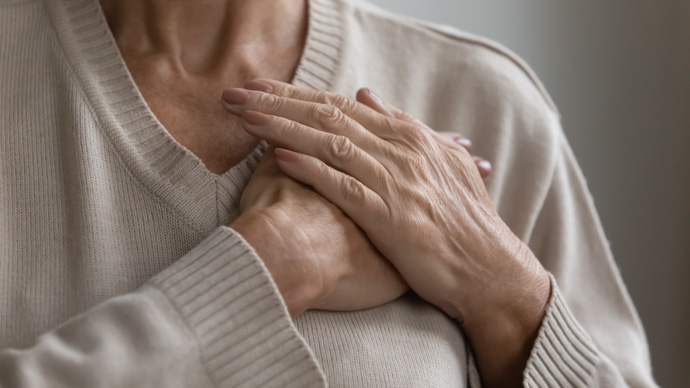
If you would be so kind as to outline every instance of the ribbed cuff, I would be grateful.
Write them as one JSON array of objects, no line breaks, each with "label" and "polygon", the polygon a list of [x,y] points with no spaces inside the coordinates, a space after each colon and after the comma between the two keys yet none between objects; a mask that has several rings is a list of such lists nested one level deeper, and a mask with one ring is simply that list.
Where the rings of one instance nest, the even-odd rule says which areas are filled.
[{"label": "ribbed cuff", "polygon": [[466,344],[467,364],[467,388],[481,388],[481,380],[474,355],[469,344]]},{"label": "ribbed cuff", "polygon": [[324,376],[313,354],[294,326],[280,294],[267,269],[254,251],[239,234],[226,227],[220,227],[194,249],[150,282],[167,296],[198,339],[202,361],[213,381],[220,387],[322,387],[326,385]]},{"label": "ribbed cuff", "polygon": [[544,319],[524,373],[523,387],[589,387],[600,358],[594,342],[579,324],[568,308],[553,276],[551,275],[552,293]]}]

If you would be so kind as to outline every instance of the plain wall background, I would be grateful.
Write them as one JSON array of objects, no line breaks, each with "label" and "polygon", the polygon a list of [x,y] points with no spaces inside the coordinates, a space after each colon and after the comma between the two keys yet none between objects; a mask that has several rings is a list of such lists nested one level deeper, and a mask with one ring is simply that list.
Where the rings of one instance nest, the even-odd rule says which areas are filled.
[{"label": "plain wall background", "polygon": [[391,11],[450,26],[496,40],[524,58],[541,78],[562,113],[564,129],[587,179],[614,254],[645,327],[650,345],[655,377],[660,385],[666,387],[686,387],[690,365],[690,0],[617,0],[562,2],[543,0],[492,0],[486,1],[450,0],[369,0]]}]

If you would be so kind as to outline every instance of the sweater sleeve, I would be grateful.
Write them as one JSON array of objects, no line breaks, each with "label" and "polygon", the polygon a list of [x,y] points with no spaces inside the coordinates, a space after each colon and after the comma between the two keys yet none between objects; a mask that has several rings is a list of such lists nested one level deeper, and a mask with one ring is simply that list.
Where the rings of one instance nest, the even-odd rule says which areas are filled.
[{"label": "sweater sleeve", "polygon": [[[548,387],[557,386],[580,387],[624,387],[628,386],[618,367],[598,349],[597,345],[590,336],[581,326],[569,310],[555,279],[551,276],[552,292],[544,319],[530,356],[524,375],[523,387]],[[639,386],[644,385],[639,383],[632,386]]]},{"label": "sweater sleeve", "polygon": [[232,229],[220,227],[194,249],[136,291],[110,299],[40,336],[34,346],[23,350],[7,349],[0,350],[0,387],[236,387],[260,386],[269,387],[312,387],[325,386],[325,378],[312,353],[294,326],[276,286],[262,262],[251,247]]},{"label": "sweater sleeve", "polygon": [[648,346],[642,326],[614,261],[583,176],[561,129],[557,133],[557,149],[554,168],[549,188],[529,241],[530,248],[552,274],[552,295],[525,373],[525,386],[622,386],[647,387],[656,386],[652,377]]},{"label": "sweater sleeve", "polygon": [[[523,375],[523,387],[656,387],[651,371],[648,346],[642,326],[614,261],[583,176],[562,131],[558,128],[554,133],[558,134],[555,163],[544,199],[533,226],[529,232],[528,243],[533,252],[551,274],[552,291],[539,332]],[[475,361],[470,351],[468,355],[468,387],[481,387]]]}]

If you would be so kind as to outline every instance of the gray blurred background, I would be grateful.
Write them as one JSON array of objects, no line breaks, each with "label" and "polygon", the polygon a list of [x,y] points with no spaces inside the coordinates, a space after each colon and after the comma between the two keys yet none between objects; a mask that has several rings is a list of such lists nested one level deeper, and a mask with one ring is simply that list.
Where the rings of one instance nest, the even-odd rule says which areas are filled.
[{"label": "gray blurred background", "polygon": [[687,387],[690,368],[690,0],[613,0],[557,2],[546,0],[424,0],[369,0],[391,11],[450,26],[499,41],[525,59],[541,78],[562,113],[564,129],[584,172],[619,266],[645,327],[650,344],[655,378],[662,387]]}]

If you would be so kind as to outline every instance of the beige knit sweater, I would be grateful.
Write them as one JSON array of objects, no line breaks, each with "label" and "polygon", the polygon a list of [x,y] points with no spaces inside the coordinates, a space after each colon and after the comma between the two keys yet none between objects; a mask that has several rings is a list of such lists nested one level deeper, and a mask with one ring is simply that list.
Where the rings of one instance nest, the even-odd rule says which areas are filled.
[{"label": "beige knit sweater", "polygon": [[[478,386],[477,372],[458,325],[433,306],[410,294],[378,308],[355,312],[309,311],[292,322],[267,270],[250,246],[226,226],[238,216],[238,200],[263,148],[223,175],[213,175],[195,156],[176,142],[153,116],[128,73],[96,0],[0,0],[0,387],[310,387],[447,387]],[[308,40],[293,82],[298,86],[329,90],[352,96],[357,87],[366,86],[436,129],[462,132],[475,142],[477,152],[493,162],[495,171],[488,185],[493,202],[505,221],[554,275],[553,294],[524,377],[526,386],[654,386],[645,335],[612,258],[584,181],[561,130],[557,111],[532,72],[518,59],[491,41],[386,14],[364,3],[335,0],[311,0]]]}]

